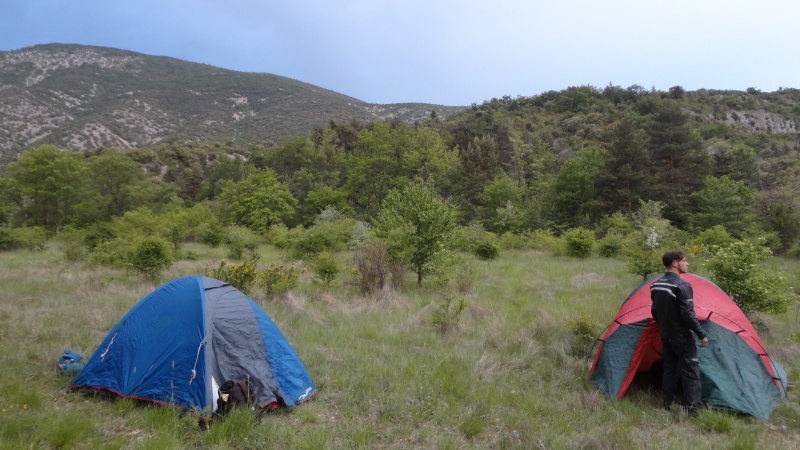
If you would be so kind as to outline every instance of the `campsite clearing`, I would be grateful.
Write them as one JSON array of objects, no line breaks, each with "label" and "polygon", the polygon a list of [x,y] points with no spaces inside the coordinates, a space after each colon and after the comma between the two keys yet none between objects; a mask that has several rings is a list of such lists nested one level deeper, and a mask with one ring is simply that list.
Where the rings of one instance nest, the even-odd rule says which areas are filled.
[{"label": "campsite clearing", "polygon": [[[177,263],[155,284],[117,271],[67,262],[56,243],[44,251],[0,253],[0,353],[5,358],[0,370],[0,441],[4,448],[210,448],[235,448],[243,443],[253,448],[683,448],[687,447],[783,449],[795,447],[800,438],[800,399],[791,386],[800,369],[800,332],[795,306],[781,316],[761,315],[752,320],[770,356],[784,366],[789,378],[788,398],[779,404],[766,425],[752,417],[714,410],[705,412],[695,419],[661,410],[658,389],[630,388],[622,400],[609,399],[588,381],[590,343],[581,330],[594,329],[598,335],[617,313],[625,297],[643,281],[625,272],[626,261],[593,257],[581,260],[528,251],[505,251],[493,262],[475,262],[472,290],[447,294],[464,299],[466,306],[457,324],[444,334],[430,320],[446,299],[432,282],[417,286],[411,279],[401,290],[364,298],[340,279],[328,289],[304,276],[298,288],[275,299],[253,294],[254,301],[269,314],[295,349],[317,387],[315,398],[288,413],[264,414],[259,421],[246,411],[237,411],[204,431],[197,427],[197,419],[174,408],[68,392],[71,377],[59,373],[54,364],[66,347],[89,357],[115,324],[139,301],[164,282],[184,276],[204,274],[206,265],[223,259],[224,250],[186,244],[199,259]],[[260,248],[264,264],[281,257],[273,247]],[[781,261],[785,270],[797,280],[800,268],[796,261]]]}]

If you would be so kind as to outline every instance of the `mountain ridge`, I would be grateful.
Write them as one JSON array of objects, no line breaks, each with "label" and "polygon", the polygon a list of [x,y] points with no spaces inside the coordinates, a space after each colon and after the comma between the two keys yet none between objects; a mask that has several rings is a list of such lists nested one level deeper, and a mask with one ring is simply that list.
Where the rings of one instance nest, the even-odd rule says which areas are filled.
[{"label": "mountain ridge", "polygon": [[467,108],[422,103],[371,104],[337,92],[278,75],[266,73],[241,72],[164,56],[153,56],[116,48],[68,44],[44,44],[0,53],[0,164],[12,160],[21,149],[48,143],[69,150],[144,147],[166,142],[282,142],[310,131],[331,121],[371,121],[389,119],[411,122],[428,118],[433,113],[442,118]]}]

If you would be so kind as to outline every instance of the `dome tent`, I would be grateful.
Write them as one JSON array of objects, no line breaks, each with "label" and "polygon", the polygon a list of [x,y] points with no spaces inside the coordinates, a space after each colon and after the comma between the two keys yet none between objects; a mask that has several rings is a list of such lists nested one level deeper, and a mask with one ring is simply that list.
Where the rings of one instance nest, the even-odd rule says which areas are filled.
[{"label": "dome tent", "polygon": [[230,284],[207,277],[192,276],[175,279],[159,287],[134,306],[112,329],[70,385],[71,390],[88,389],[109,392],[123,397],[173,405],[206,419],[215,411],[218,386],[229,380],[248,379],[255,389],[256,405],[263,410],[286,406],[290,407],[312,398],[316,389],[300,359],[279,329],[258,305]]},{"label": "dome tent", "polygon": [[[751,415],[766,422],[776,406],[776,400],[786,395],[786,375],[781,366],[769,357],[755,329],[744,314],[728,295],[712,282],[694,274],[683,274],[682,278],[693,287],[695,312],[709,340],[706,348],[698,348],[703,399],[709,406],[725,408]],[[658,276],[637,287],[623,303],[615,318],[604,333],[590,370],[590,381],[610,398],[622,398],[636,375],[657,366],[661,359],[661,342],[658,325],[651,317],[650,286]]]}]

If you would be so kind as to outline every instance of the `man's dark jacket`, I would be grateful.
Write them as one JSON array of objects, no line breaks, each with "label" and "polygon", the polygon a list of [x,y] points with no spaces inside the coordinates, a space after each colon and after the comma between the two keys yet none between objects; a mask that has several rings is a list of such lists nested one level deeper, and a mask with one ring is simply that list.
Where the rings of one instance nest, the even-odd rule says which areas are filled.
[{"label": "man's dark jacket", "polygon": [[707,336],[701,327],[694,311],[693,298],[693,291],[691,285],[674,272],[668,272],[651,284],[651,298],[653,302],[651,308],[651,314],[659,326],[662,339],[687,339],[691,337],[690,332],[694,332],[701,341]]}]

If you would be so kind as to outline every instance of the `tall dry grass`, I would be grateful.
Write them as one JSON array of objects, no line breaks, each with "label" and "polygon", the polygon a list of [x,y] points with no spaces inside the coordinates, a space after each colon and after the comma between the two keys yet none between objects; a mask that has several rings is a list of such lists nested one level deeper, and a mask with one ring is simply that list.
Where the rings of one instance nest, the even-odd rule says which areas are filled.
[{"label": "tall dry grass", "polygon": [[[624,261],[595,258],[580,260],[526,251],[504,252],[493,263],[475,262],[470,268],[471,287],[464,289],[464,278],[453,277],[451,293],[467,302],[456,325],[441,333],[432,322],[432,314],[445,299],[440,285],[404,283],[399,291],[384,289],[364,296],[343,272],[332,286],[322,286],[305,276],[297,289],[275,298],[253,295],[294,346],[318,387],[317,397],[290,412],[255,416],[240,411],[202,431],[192,417],[171,408],[66,392],[70,378],[59,373],[53,365],[66,347],[89,356],[111,328],[135,304],[158,284],[112,270],[67,262],[56,244],[41,252],[0,253],[0,443],[2,448],[443,448],[735,448],[795,448],[800,436],[800,405],[793,390],[766,424],[722,411],[705,412],[697,419],[660,411],[658,390],[637,388],[620,401],[605,398],[587,382],[587,345],[576,337],[569,325],[577,321],[597,327],[598,334],[613,317],[622,300],[642,281],[626,273]],[[758,318],[768,350],[788,371],[791,384],[800,368],[800,334],[794,309],[783,315]],[[187,245],[200,258],[175,264],[159,281],[200,273],[225,257],[219,249]],[[273,248],[263,248],[261,263],[266,265],[282,256]]]}]

